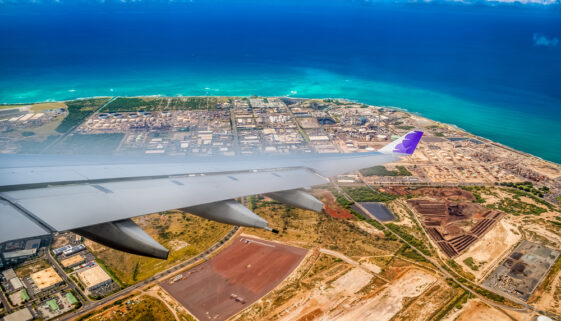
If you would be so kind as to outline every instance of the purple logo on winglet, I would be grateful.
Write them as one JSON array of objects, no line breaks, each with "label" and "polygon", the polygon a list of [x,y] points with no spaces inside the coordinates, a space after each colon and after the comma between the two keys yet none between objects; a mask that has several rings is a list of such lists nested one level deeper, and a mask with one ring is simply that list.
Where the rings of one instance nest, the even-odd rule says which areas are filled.
[{"label": "purple logo on winglet", "polygon": [[396,145],[393,151],[394,152],[408,154],[413,154],[414,151],[422,136],[423,136],[423,132],[421,131],[413,131],[415,132],[408,133],[399,144]]}]

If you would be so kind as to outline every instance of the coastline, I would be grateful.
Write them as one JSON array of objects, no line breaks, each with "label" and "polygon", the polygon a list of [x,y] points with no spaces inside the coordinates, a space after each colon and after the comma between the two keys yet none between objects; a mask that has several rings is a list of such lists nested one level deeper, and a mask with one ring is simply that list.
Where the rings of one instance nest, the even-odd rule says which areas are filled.
[{"label": "coastline", "polygon": [[99,98],[107,98],[111,97],[116,98],[120,97],[125,98],[144,98],[167,97],[173,98],[184,97],[239,97],[243,98],[256,97],[270,97],[292,99],[312,100],[316,99],[319,100],[330,99],[378,107],[385,108],[407,113],[416,117],[420,117],[439,124],[452,127],[463,132],[471,137],[510,151],[526,157],[530,157],[559,166],[561,166],[561,164],[554,161],[545,159],[539,156],[526,152],[496,141],[486,137],[475,134],[455,124],[448,123],[433,119],[426,116],[419,112],[414,112],[402,107],[387,105],[373,105],[362,102],[356,99],[352,99],[335,97],[305,97],[283,96],[246,95],[204,95],[174,96],[169,96],[161,94],[155,94],[153,95],[111,96],[102,95],[98,96],[80,97],[80,98],[64,100],[49,100],[14,104],[4,103],[0,103],[0,107],[5,106],[22,106],[45,103],[64,102],[79,100],[83,100]]}]

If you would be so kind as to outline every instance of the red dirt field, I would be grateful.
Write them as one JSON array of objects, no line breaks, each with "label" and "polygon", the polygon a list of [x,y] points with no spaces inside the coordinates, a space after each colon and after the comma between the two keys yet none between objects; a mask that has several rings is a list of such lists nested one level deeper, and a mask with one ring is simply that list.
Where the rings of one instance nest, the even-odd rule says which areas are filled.
[{"label": "red dirt field", "polygon": [[172,283],[173,278],[163,281],[160,285],[193,314],[198,320],[224,320],[237,313],[257,300],[273,289],[289,275],[300,263],[307,253],[306,249],[245,237],[238,237],[231,245],[210,260],[183,273],[183,279]]},{"label": "red dirt field", "polygon": [[326,190],[317,190],[316,195],[321,199],[324,204],[324,209],[326,214],[335,218],[340,219],[354,219],[354,216],[346,209],[340,206],[337,202],[334,196],[330,191]]}]

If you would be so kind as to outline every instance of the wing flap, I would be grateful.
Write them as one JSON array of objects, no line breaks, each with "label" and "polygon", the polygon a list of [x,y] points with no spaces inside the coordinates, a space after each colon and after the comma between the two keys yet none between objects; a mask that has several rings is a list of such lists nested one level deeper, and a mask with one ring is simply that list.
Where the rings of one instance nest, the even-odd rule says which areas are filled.
[{"label": "wing flap", "polygon": [[50,231],[44,229],[32,220],[11,204],[3,200],[0,200],[0,243],[16,239],[32,237],[50,234]]}]

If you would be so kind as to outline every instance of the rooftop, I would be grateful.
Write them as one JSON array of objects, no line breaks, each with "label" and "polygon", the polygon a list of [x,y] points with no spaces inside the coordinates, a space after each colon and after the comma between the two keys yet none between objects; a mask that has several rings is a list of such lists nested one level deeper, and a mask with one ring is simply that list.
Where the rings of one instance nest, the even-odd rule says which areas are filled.
[{"label": "rooftop", "polygon": [[53,267],[48,268],[35,273],[31,274],[31,278],[40,290],[46,289],[59,283],[63,282],[62,278],[57,274]]},{"label": "rooftop", "polygon": [[26,321],[34,319],[31,313],[28,308],[24,308],[24,309],[19,310],[4,317],[3,321]]},{"label": "rooftop", "polygon": [[63,260],[61,260],[61,262],[62,266],[66,268],[70,266],[78,264],[84,261],[84,258],[80,255],[76,255]]},{"label": "rooftop", "polygon": [[99,265],[93,267],[84,271],[79,272],[78,275],[83,282],[87,289],[112,279]]}]

